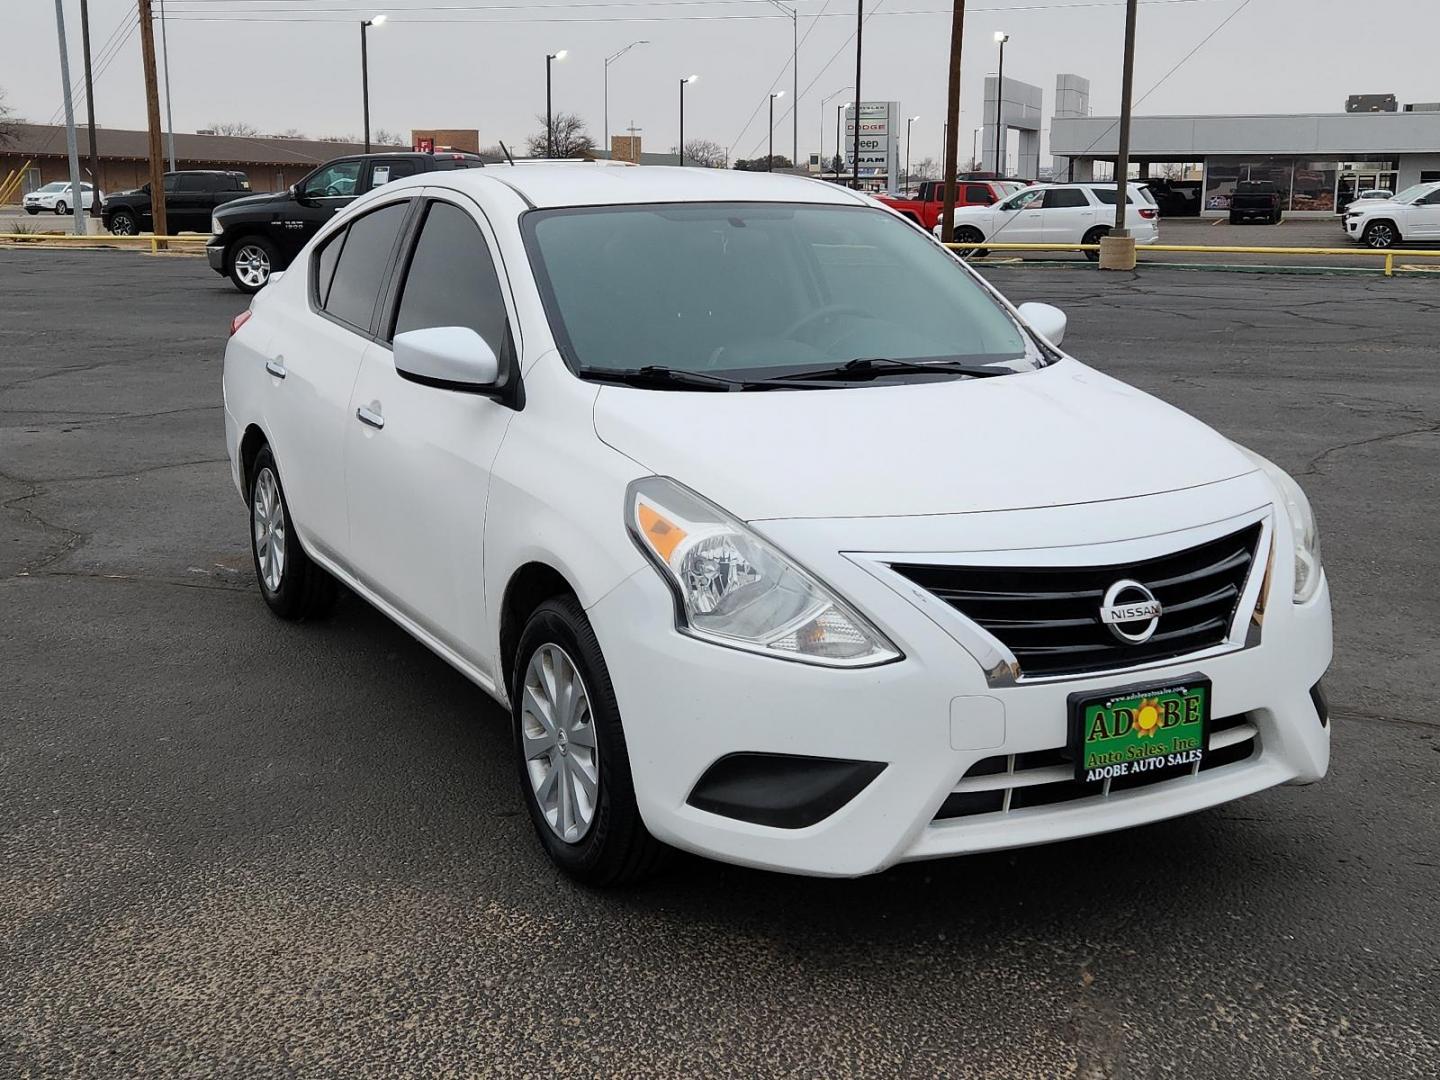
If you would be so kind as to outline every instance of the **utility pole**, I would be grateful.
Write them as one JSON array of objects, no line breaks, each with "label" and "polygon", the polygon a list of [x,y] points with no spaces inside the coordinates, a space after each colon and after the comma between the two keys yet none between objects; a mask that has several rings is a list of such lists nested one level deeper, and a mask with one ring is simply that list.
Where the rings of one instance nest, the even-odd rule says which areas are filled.
[{"label": "utility pole", "polygon": [[[148,141],[153,229],[157,238],[168,234],[164,185],[164,158],[162,145],[153,20],[152,0],[138,0],[139,27],[141,35],[142,60],[147,111]],[[166,249],[165,243],[161,241],[156,245],[160,249]]]},{"label": "utility pole", "polygon": [[80,0],[84,67],[86,91],[89,159],[89,169],[92,180],[92,197],[89,211],[92,217],[99,218],[101,214],[100,191],[102,186],[98,158],[93,91],[93,82],[88,10],[88,0]]},{"label": "utility pole", "polygon": [[78,155],[68,59],[68,50],[65,32],[62,0],[55,0],[55,7],[63,92],[63,97],[71,184],[69,201],[73,219],[73,230],[76,235],[87,235],[86,219],[82,209],[83,192]]},{"label": "utility pole", "polygon": [[852,166],[852,188],[859,190],[860,156],[861,104],[862,96],[861,85],[864,12],[864,0],[857,0],[856,55],[856,73],[854,115],[854,128],[852,144],[853,155]]},{"label": "utility pole", "polygon": [[958,140],[961,82],[961,62],[965,8],[965,0],[954,0],[953,5],[947,98],[947,116],[944,141],[945,175],[941,236],[945,242],[953,242],[953,230],[956,195]]},{"label": "utility pole", "polygon": [[1136,263],[1135,243],[1127,228],[1127,194],[1135,45],[1138,0],[1127,0],[1121,108],[1117,159],[1115,168],[1116,206],[1114,228],[1108,236],[1103,237],[1099,265],[1101,269],[1134,270]]},{"label": "utility pole", "polygon": [[1005,153],[1006,131],[1003,120],[1003,81],[1005,44],[1008,40],[1008,34],[1002,31],[996,31],[993,38],[999,44],[999,59],[996,83],[995,138],[995,158],[994,171],[996,175],[1002,177],[1006,176]]},{"label": "utility pole", "polygon": [[166,137],[168,153],[169,170],[173,173],[177,169],[175,152],[174,133],[168,60],[168,34],[165,13],[165,0],[160,0],[160,19],[166,122]]}]

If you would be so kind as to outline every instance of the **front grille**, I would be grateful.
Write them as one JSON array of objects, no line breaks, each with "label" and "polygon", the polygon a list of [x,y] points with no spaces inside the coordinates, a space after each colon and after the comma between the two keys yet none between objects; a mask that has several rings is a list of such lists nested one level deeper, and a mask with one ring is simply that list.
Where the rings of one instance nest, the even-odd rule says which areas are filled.
[{"label": "front grille", "polygon": [[1208,750],[1200,764],[1168,767],[1108,781],[1082,782],[1074,778],[1074,756],[1068,747],[985,758],[970,767],[935,816],[936,821],[990,814],[997,814],[1091,798],[1104,798],[1115,792],[1166,783],[1242,762],[1255,756],[1259,749],[1259,731],[1248,714],[1212,720]]},{"label": "front grille", "polygon": [[[1022,676],[1047,676],[1091,673],[1189,654],[1224,643],[1254,562],[1262,525],[1257,523],[1229,535],[1174,554],[1133,563],[1094,567],[986,567],[894,563],[891,568],[941,599],[988,631],[1015,655]],[[1149,588],[1164,608],[1154,635],[1141,645],[1120,641],[1100,619],[1100,610],[1107,588],[1122,579],[1136,580]]]}]

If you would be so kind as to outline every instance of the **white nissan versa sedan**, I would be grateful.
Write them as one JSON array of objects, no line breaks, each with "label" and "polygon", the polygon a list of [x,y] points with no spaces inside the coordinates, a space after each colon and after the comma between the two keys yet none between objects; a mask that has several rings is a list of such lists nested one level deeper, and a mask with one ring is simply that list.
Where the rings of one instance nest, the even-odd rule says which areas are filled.
[{"label": "white nissan versa sedan", "polygon": [[335,217],[235,321],[224,363],[226,434],[235,482],[249,504],[255,567],[265,601],[285,619],[323,614],[341,581],[510,708],[520,790],[551,858],[581,880],[614,884],[648,872],[667,845],[753,866],[822,875],[862,875],[904,861],[1023,845],[1142,825],[1326,773],[1330,738],[1321,680],[1332,655],[1330,606],[1311,509],[1284,472],[1184,414],[1063,354],[1064,315],[1043,304],[1014,308],[952,254],[870,198],[819,181],[728,171],[552,163],[416,176],[375,190]]}]

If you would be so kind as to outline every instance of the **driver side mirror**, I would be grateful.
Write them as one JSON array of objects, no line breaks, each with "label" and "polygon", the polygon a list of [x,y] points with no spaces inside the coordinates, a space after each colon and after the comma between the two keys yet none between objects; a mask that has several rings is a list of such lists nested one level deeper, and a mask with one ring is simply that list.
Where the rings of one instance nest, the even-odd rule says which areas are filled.
[{"label": "driver side mirror", "polygon": [[402,377],[424,384],[446,389],[486,393],[495,389],[499,376],[499,362],[495,352],[472,328],[448,326],[408,331],[395,336],[392,346],[396,370]]},{"label": "driver side mirror", "polygon": [[1068,323],[1067,317],[1063,311],[1051,305],[1037,302],[1027,302],[1018,307],[1018,312],[1023,320],[1037,333],[1057,348],[1062,343]]}]

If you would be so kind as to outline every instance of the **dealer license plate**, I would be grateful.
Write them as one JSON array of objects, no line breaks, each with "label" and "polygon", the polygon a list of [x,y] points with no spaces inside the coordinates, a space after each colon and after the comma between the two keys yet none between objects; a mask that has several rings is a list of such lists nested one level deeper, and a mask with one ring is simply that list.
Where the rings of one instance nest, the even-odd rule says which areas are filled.
[{"label": "dealer license plate", "polygon": [[1085,782],[1118,779],[1174,767],[1199,765],[1208,749],[1211,680],[1197,674],[1166,683],[1071,694],[1069,698],[1070,745],[1074,755],[1076,779]]}]

